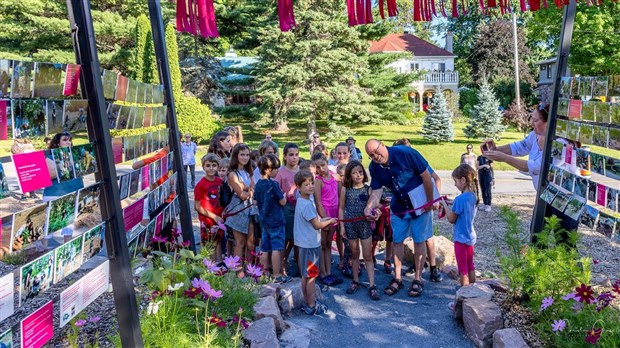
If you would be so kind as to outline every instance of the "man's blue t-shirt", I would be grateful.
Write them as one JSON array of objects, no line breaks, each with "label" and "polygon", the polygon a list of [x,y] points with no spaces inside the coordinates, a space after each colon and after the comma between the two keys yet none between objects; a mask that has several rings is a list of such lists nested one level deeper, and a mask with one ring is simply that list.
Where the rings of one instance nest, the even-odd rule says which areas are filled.
[{"label": "man's blue t-shirt", "polygon": [[254,193],[254,198],[257,202],[259,213],[259,220],[262,225],[269,228],[274,228],[282,226],[286,223],[282,207],[278,201],[285,197],[277,182],[271,179],[259,179],[255,186]]},{"label": "man's blue t-shirt", "polygon": [[[384,186],[393,192],[391,203],[391,210],[395,213],[401,213],[405,211],[413,209],[408,193],[423,183],[422,179],[420,175],[429,167],[428,163],[420,153],[414,149],[404,145],[397,145],[399,146],[386,147],[388,151],[388,163],[381,165],[375,162],[370,162],[369,169],[371,180],[370,186],[374,190],[380,189]],[[414,214],[411,216],[415,218]]]},{"label": "man's blue t-shirt", "polygon": [[458,215],[457,219],[453,227],[454,241],[469,245],[475,245],[477,239],[473,224],[476,213],[476,195],[472,192],[468,191],[461,194],[454,199],[453,204],[452,211]]}]

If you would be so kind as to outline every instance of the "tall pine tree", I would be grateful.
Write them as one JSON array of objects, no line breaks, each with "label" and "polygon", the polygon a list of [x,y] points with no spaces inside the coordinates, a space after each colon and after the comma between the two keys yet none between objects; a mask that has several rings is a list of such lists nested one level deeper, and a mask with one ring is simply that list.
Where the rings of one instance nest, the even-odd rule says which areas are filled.
[{"label": "tall pine tree", "polygon": [[464,128],[465,135],[469,138],[499,138],[506,128],[502,123],[502,113],[499,109],[500,104],[488,82],[483,81],[478,96],[479,103],[473,108],[470,124]]},{"label": "tall pine tree", "polygon": [[447,101],[440,87],[434,95],[432,99],[426,115],[424,119],[424,123],[422,129],[422,135],[424,139],[434,142],[449,142],[453,140],[454,136],[454,130],[452,122],[453,113],[449,110]]},{"label": "tall pine tree", "polygon": [[282,33],[276,25],[269,26],[262,30],[262,45],[258,48],[259,62],[256,71],[258,91],[263,100],[255,123],[260,126],[269,125],[278,130],[287,131],[289,118],[305,121],[310,129],[314,128],[315,120],[322,119],[339,122],[348,122],[367,123],[381,116],[369,102],[370,97],[359,85],[357,77],[362,76],[369,70],[365,55],[368,43],[355,28],[348,27],[345,15],[344,3],[327,0],[312,0],[301,3],[295,9],[298,28]]}]

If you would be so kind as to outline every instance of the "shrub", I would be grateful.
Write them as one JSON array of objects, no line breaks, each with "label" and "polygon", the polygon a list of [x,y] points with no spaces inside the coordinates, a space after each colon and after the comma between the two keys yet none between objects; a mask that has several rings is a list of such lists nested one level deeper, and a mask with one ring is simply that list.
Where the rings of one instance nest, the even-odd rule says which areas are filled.
[{"label": "shrub", "polygon": [[459,94],[459,109],[462,110],[464,116],[471,117],[471,113],[474,105],[477,105],[479,101],[478,96],[478,89],[465,87],[460,89]]},{"label": "shrub", "polygon": [[220,126],[211,115],[211,111],[208,105],[202,104],[198,98],[194,97],[181,96],[181,97],[176,98],[175,105],[179,130],[183,133],[188,132],[195,138],[197,143],[207,143]]},{"label": "shrub", "polygon": [[[584,257],[580,258],[578,252],[574,249],[570,249],[563,245],[557,245],[555,236],[563,232],[559,226],[559,219],[555,216],[546,219],[545,229],[538,236],[538,248],[530,247],[526,243],[526,235],[522,230],[517,214],[508,207],[502,207],[502,217],[508,226],[504,239],[508,247],[508,255],[500,258],[500,265],[504,276],[508,279],[511,292],[514,297],[523,300],[531,307],[537,307],[544,297],[565,294],[580,283],[588,283],[590,278],[591,259]],[[569,233],[573,242],[577,237],[576,232]]]}]

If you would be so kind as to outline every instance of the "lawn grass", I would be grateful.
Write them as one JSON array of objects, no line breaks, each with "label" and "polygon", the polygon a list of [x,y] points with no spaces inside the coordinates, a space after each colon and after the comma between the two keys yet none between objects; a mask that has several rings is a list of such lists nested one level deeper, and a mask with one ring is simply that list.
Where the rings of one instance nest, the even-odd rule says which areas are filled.
[{"label": "lawn grass", "polygon": [[[455,131],[455,138],[453,142],[436,144],[424,140],[420,134],[421,125],[364,125],[357,127],[352,127],[356,141],[356,146],[361,149],[364,154],[364,164],[370,163],[364,152],[364,143],[371,138],[376,138],[384,141],[386,145],[391,145],[395,139],[408,138],[412,144],[428,161],[435,170],[451,170],[459,166],[461,154],[465,152],[467,143],[474,143],[474,152],[479,154],[480,139],[467,139],[462,130],[467,124],[459,123],[454,125]],[[271,132],[274,141],[278,143],[281,149],[288,142],[297,142],[300,148],[300,156],[309,159],[308,144],[304,142],[306,135],[306,125],[299,122],[290,122],[289,126],[290,130],[285,133],[279,133]],[[270,131],[265,129],[253,129],[250,124],[237,119],[233,119],[222,122],[228,125],[242,125],[244,142],[254,149],[264,140],[264,134]],[[323,136],[328,132],[327,123],[318,121],[317,127],[323,141],[329,149],[333,148],[337,143],[346,139],[327,139]],[[501,145],[523,139],[523,133],[513,130],[508,130],[502,135],[502,139],[496,143]],[[496,163],[495,170],[515,170],[511,166],[501,163]],[[206,152],[207,146],[200,146],[196,158],[198,164],[200,159]]]}]

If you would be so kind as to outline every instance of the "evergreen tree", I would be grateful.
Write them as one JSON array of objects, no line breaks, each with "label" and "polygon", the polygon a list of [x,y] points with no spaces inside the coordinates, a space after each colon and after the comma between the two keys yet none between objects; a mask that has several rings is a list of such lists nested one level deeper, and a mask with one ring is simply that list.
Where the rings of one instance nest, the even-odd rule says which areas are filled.
[{"label": "evergreen tree", "polygon": [[505,129],[507,127],[502,124],[503,115],[499,108],[499,101],[494,94],[492,89],[486,81],[484,81],[481,86],[478,96],[479,102],[473,109],[470,124],[464,128],[465,135],[469,138],[499,138]]},{"label": "evergreen tree", "polygon": [[159,76],[157,64],[155,57],[154,44],[151,30],[149,30],[145,46],[143,58],[143,82],[148,83],[155,84],[159,84]]},{"label": "evergreen tree", "polygon": [[386,65],[401,59],[411,58],[411,54],[387,53],[370,54],[367,59],[369,64],[370,72],[364,76],[359,80],[359,84],[370,91],[371,98],[370,103],[375,107],[375,111],[381,115],[381,120],[385,122],[394,123],[403,123],[407,121],[407,116],[411,116],[413,112],[413,105],[408,99],[407,94],[411,89],[410,84],[418,77],[419,73],[399,73],[393,68]]},{"label": "evergreen tree", "polygon": [[[132,71],[130,77],[138,81],[143,82],[144,68],[145,68],[144,63],[147,41],[149,37],[150,27],[150,22],[146,15],[142,14],[137,18],[136,25],[134,31],[135,44],[135,48],[133,56],[133,63],[131,67]],[[151,38],[152,41],[152,35]]]},{"label": "evergreen tree", "polygon": [[365,56],[368,47],[368,43],[355,28],[349,27],[345,18],[344,3],[325,0],[312,0],[295,7],[298,27],[288,32],[281,33],[277,25],[271,25],[262,31],[262,44],[259,49],[259,63],[256,71],[258,91],[263,100],[256,119],[256,125],[272,125],[275,130],[288,130],[288,121],[293,118],[307,122],[309,129],[313,128],[316,119],[325,119],[333,121],[354,121],[358,123],[367,123],[381,116],[368,103],[370,98],[359,85],[357,77],[366,73],[368,68]]},{"label": "evergreen tree", "polygon": [[453,140],[454,136],[454,130],[452,122],[453,113],[449,110],[447,101],[440,87],[434,95],[432,99],[426,115],[424,119],[424,123],[422,129],[422,135],[424,139],[434,142],[449,142]]}]

